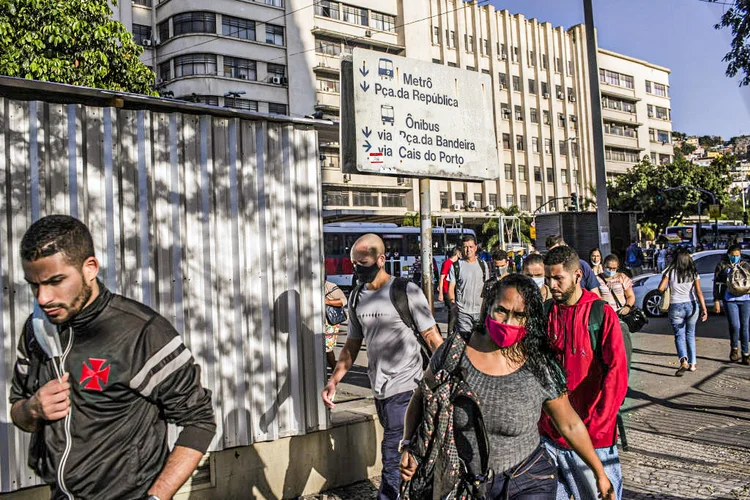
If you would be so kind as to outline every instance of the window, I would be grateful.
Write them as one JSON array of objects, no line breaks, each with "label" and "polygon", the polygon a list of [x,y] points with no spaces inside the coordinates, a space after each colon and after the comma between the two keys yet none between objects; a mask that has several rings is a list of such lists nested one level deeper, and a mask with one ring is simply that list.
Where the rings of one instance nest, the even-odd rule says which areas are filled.
[{"label": "window", "polygon": [[622,74],[604,69],[600,69],[600,81],[607,84],[615,86],[619,86],[632,89],[634,88],[634,80],[632,76]]},{"label": "window", "polygon": [[542,69],[547,70],[548,68],[548,57],[546,54],[542,54]]},{"label": "window", "polygon": [[539,137],[532,137],[532,152],[535,153],[540,153],[541,148],[540,144],[541,144]]},{"label": "window", "polygon": [[542,170],[540,166],[535,166],[534,169],[534,181],[537,182],[541,183],[542,181]]},{"label": "window", "polygon": [[432,61],[435,65],[436,64],[442,65],[442,60],[438,58],[433,58]]},{"label": "window", "polygon": [[666,120],[670,120],[670,110],[667,108],[656,106],[655,108],[656,114],[655,112],[655,116],[657,119]]},{"label": "window", "polygon": [[546,125],[550,125],[550,112],[547,110],[543,110],[543,123]]},{"label": "window", "polygon": [[499,86],[500,90],[507,88],[507,75],[504,73],[498,73],[498,78]]},{"label": "window", "polygon": [[581,179],[579,174],[579,170],[575,169],[577,170],[573,170],[573,178],[574,178],[576,183],[579,184],[581,184]]},{"label": "window", "polygon": [[391,193],[387,192],[382,194],[382,207],[396,207],[398,208],[406,206],[406,193]]},{"label": "window", "polygon": [[152,0],[133,0],[132,4],[139,5],[148,7],[152,7]]},{"label": "window", "polygon": [[543,95],[544,96],[549,96],[549,87],[548,83],[543,81],[542,83],[541,81],[541,91]]},{"label": "window", "polygon": [[340,8],[338,2],[331,1],[327,0],[321,0],[316,3],[315,12],[316,15],[333,19],[340,19]]},{"label": "window", "polygon": [[474,201],[479,205],[481,205],[482,201],[482,193],[474,193]]},{"label": "window", "polygon": [[278,64],[267,63],[267,69],[268,79],[270,82],[274,78],[280,78],[283,84],[286,74],[286,66]]},{"label": "window", "polygon": [[140,45],[144,45],[145,40],[151,41],[152,31],[151,26],[135,24],[134,22],[133,27],[133,34],[135,42]]},{"label": "window", "polygon": [[515,113],[515,117],[516,121],[523,121],[523,110],[521,106],[519,105],[515,105],[514,107]]},{"label": "window", "polygon": [[487,74],[488,76],[490,74],[490,70],[486,69],[483,68],[481,71],[483,74]]},{"label": "window", "polygon": [[562,58],[557,57],[556,59],[555,57],[555,65],[554,69],[556,73],[561,73],[562,64],[561,59]]},{"label": "window", "polygon": [[510,120],[511,110],[510,112],[509,104],[505,103],[501,103],[501,115],[502,119],[506,120]]},{"label": "window", "polygon": [[256,40],[255,22],[254,21],[223,15],[222,18],[222,34],[226,36],[249,40]]},{"label": "window", "polygon": [[496,208],[497,204],[497,194],[495,193],[489,193],[488,195],[489,201],[489,205],[495,206]]},{"label": "window", "polygon": [[511,149],[510,138],[510,134],[506,133],[503,133],[502,140],[503,138],[503,148],[508,150]]},{"label": "window", "polygon": [[520,209],[524,211],[528,211],[529,209],[528,196],[526,195],[520,195]]},{"label": "window", "polygon": [[543,196],[536,196],[536,205],[537,209],[543,205],[544,204],[544,200]]},{"label": "window", "polygon": [[536,55],[534,51],[532,50],[530,50],[528,56],[529,61],[529,66],[534,67],[536,67]]},{"label": "window", "polygon": [[473,53],[475,49],[474,46],[474,39],[473,35],[464,34],[464,40],[467,52],[472,53]]},{"label": "window", "polygon": [[179,77],[204,74],[209,75],[213,75],[217,74],[217,69],[216,56],[212,54],[191,54],[189,55],[179,56],[174,59],[175,69],[175,77]]},{"label": "window", "polygon": [[489,56],[489,43],[488,39],[483,39],[482,44],[482,55],[487,56]]},{"label": "window", "polygon": [[538,117],[538,109],[536,108],[530,108],[530,119],[532,123],[537,123],[539,122]]},{"label": "window", "polygon": [[201,103],[211,105],[218,106],[218,96],[200,95],[193,94],[190,96],[184,96],[177,98],[179,99],[191,102],[197,103]]},{"label": "window", "polygon": [[652,93],[652,86],[650,81],[646,80],[645,82],[646,92],[648,93]]},{"label": "window", "polygon": [[275,103],[270,103],[268,104],[269,108],[269,113],[272,114],[277,114],[286,115],[287,113],[287,107],[285,104]]},{"label": "window", "polygon": [[571,114],[568,118],[572,128],[575,130],[577,130],[577,119],[576,115]]},{"label": "window", "polygon": [[561,85],[557,85],[555,86],[556,90],[556,95],[558,99],[563,99],[564,97],[564,96]]},{"label": "window", "polygon": [[635,103],[614,98],[606,96],[602,96],[602,104],[603,108],[606,108],[629,113],[634,114],[636,113]]},{"label": "window", "polygon": [[265,4],[277,7],[283,7],[283,0],[265,0]]},{"label": "window", "polygon": [[558,126],[564,128],[566,125],[566,119],[564,114],[562,113],[558,113]]},{"label": "window", "polygon": [[457,40],[456,36],[455,31],[450,31],[446,29],[446,43],[449,49],[450,48],[455,48],[457,45]]},{"label": "window", "polygon": [[513,165],[508,163],[504,164],[505,179],[508,180],[513,180]]},{"label": "window", "polygon": [[462,206],[462,207],[465,206],[466,196],[467,195],[463,192],[455,192],[454,195],[456,203]]},{"label": "window", "polygon": [[369,191],[353,191],[353,206],[365,206],[374,207],[379,206],[379,197],[377,192]]},{"label": "window", "polygon": [[441,37],[440,28],[435,26],[433,26],[432,39],[432,43],[438,46],[441,42]]},{"label": "window", "polygon": [[649,118],[653,118],[654,116],[654,106],[650,104],[647,105],[648,116]]},{"label": "window", "polygon": [[257,81],[257,75],[256,62],[250,60],[225,56],[224,57],[223,76],[225,77]]},{"label": "window", "polygon": [[659,163],[662,164],[666,164],[670,163],[670,155],[666,154],[659,154]]},{"label": "window", "polygon": [[340,83],[338,79],[327,77],[320,76],[316,76],[317,90],[323,92],[340,93]]},{"label": "window", "polygon": [[396,32],[395,23],[395,17],[387,14],[372,12],[370,20],[370,27],[377,30],[383,31]]},{"label": "window", "polygon": [[519,54],[519,48],[517,47],[513,47],[513,62],[514,62],[518,63],[520,59]]},{"label": "window", "polygon": [[652,165],[653,164],[657,164],[657,155],[655,152],[651,152],[650,155]]},{"label": "window", "polygon": [[567,63],[567,74],[569,75],[573,75],[574,71],[574,65],[572,60],[569,60]]},{"label": "window", "polygon": [[165,81],[171,80],[171,63],[168,61],[163,63],[159,64],[158,69],[158,77]]},{"label": "window", "polygon": [[551,153],[552,147],[552,140],[550,139],[544,139],[544,153],[548,155],[553,154]]},{"label": "window", "polygon": [[527,172],[527,167],[524,165],[519,165],[518,168],[518,177],[519,181],[527,181],[528,177]]},{"label": "window", "polygon": [[467,66],[466,69],[470,71],[476,71],[476,68],[473,66]]},{"label": "window", "polygon": [[448,63],[447,61],[447,66],[450,67],[456,68],[457,67],[457,63],[449,61]]},{"label": "window", "polygon": [[158,28],[159,39],[162,43],[170,38],[169,23],[169,19],[158,24],[157,30]]},{"label": "window", "polygon": [[654,94],[658,96],[664,97],[668,97],[668,88],[666,85],[655,83],[654,86]]},{"label": "window", "polygon": [[559,154],[564,156],[568,154],[568,152],[567,141],[563,140],[559,141]]},{"label": "window", "polygon": [[350,23],[359,25],[364,26],[368,26],[368,14],[366,9],[346,5],[342,5],[342,13],[343,21]]},{"label": "window", "polygon": [[579,153],[579,144],[576,142],[571,142],[570,146],[570,150],[572,154],[572,156],[577,157],[578,157]]},{"label": "window", "polygon": [[230,108],[242,109],[245,110],[258,111],[258,102],[252,100],[244,99],[229,97],[224,97],[224,106]]},{"label": "window", "polygon": [[548,198],[548,202],[549,208],[553,212],[557,210],[556,205],[557,202],[553,196],[549,196]]},{"label": "window", "polygon": [[342,51],[342,47],[340,42],[336,40],[329,39],[321,37],[315,37],[316,53],[325,55],[334,56],[339,56]]},{"label": "window", "polygon": [[536,94],[537,93],[537,89],[536,82],[534,79],[528,79],[529,92],[532,94]]},{"label": "window", "polygon": [[616,148],[605,147],[605,157],[607,160],[616,161],[637,163],[639,161],[638,152],[634,151]]},{"label": "window", "polygon": [[717,266],[722,259],[723,255],[719,254],[720,255],[706,255],[699,258],[695,259],[695,263],[696,271],[700,274],[711,274],[715,272]]},{"label": "window", "polygon": [[637,130],[638,129],[617,123],[604,122],[604,130],[605,134],[617,135],[625,137],[636,138],[637,136]]},{"label": "window", "polygon": [[634,80],[632,76],[626,75],[621,75],[621,78],[622,86],[628,88],[633,89],[634,87]]},{"label": "window", "polygon": [[266,43],[280,46],[284,46],[284,27],[270,24],[266,24]]},{"label": "window", "polygon": [[440,208],[444,210],[449,208],[449,199],[448,192],[441,191],[440,194]]},{"label": "window", "polygon": [[525,149],[525,145],[524,136],[522,135],[516,135],[516,149],[519,151],[524,151]]},{"label": "window", "polygon": [[521,91],[520,78],[521,77],[516,76],[512,76],[513,86],[513,90],[519,92]]},{"label": "window", "polygon": [[349,197],[349,191],[325,189],[323,192],[323,205],[328,206],[350,206]]},{"label": "window", "polygon": [[561,172],[561,183],[563,184],[567,184],[568,182],[568,170],[566,169],[562,169]]},{"label": "window", "polygon": [[576,101],[576,94],[574,89],[570,87],[567,88],[567,93],[568,99],[569,101],[574,102]]},{"label": "window", "polygon": [[216,29],[215,14],[207,12],[187,12],[189,13],[178,14],[173,17],[173,30],[175,36],[191,33],[216,33]]},{"label": "window", "polygon": [[546,179],[548,183],[554,183],[555,181],[554,168],[550,167],[549,166],[546,170]]},{"label": "window", "polygon": [[656,142],[656,129],[650,128],[649,129],[649,138],[650,142]]},{"label": "window", "polygon": [[515,199],[513,194],[506,194],[506,206],[509,207],[513,206],[515,202]]},{"label": "window", "polygon": [[501,43],[498,47],[498,57],[503,60],[507,59],[507,48],[505,44]]},{"label": "window", "polygon": [[667,131],[659,130],[658,133],[658,142],[665,143],[669,143],[671,142],[670,137],[670,133]]}]

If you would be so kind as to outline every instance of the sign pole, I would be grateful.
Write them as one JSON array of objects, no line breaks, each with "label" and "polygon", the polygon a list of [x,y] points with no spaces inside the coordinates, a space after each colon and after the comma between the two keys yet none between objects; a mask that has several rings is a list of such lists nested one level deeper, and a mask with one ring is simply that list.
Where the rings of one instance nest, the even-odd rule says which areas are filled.
[{"label": "sign pole", "polygon": [[430,186],[430,178],[419,178],[420,205],[421,254],[422,278],[422,289],[434,313],[433,294],[432,237]]}]

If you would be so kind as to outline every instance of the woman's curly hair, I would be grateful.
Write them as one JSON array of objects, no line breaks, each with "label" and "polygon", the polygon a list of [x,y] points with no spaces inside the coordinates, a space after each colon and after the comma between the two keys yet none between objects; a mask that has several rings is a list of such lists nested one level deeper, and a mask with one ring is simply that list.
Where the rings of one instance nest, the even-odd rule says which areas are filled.
[{"label": "woman's curly hair", "polygon": [[508,274],[487,289],[484,301],[485,306],[479,322],[474,325],[473,334],[487,335],[484,323],[496,300],[507,288],[513,288],[520,294],[524,301],[527,318],[526,324],[527,334],[521,342],[504,349],[504,355],[514,363],[520,365],[525,363],[526,368],[533,374],[544,388],[560,393],[566,390],[566,377],[548,337],[548,319],[544,312],[544,307],[541,294],[537,285],[531,278],[520,274]]}]

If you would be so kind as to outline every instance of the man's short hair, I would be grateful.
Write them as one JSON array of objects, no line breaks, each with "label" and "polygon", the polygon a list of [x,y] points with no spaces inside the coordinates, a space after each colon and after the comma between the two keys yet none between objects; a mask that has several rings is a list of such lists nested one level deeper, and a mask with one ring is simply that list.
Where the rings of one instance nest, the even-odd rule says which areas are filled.
[{"label": "man's short hair", "polygon": [[378,259],[380,255],[385,253],[385,245],[381,237],[373,233],[368,233],[358,238],[355,242],[351,249],[351,257],[353,259],[358,247],[365,246],[364,253],[368,256],[376,260]]},{"label": "man's short hair", "polygon": [[492,252],[492,256],[491,257],[493,261],[507,260],[508,258],[507,252],[503,250],[496,250]]},{"label": "man's short hair", "polygon": [[23,260],[31,262],[59,253],[63,254],[66,263],[80,268],[88,258],[95,256],[93,241],[90,233],[85,224],[73,217],[66,215],[51,215],[42,218],[32,224],[25,233],[21,241],[20,254]]},{"label": "man's short hair", "polygon": [[545,266],[550,266],[562,264],[565,270],[571,273],[581,268],[579,257],[577,253],[571,248],[567,246],[559,246],[548,252],[544,260]]},{"label": "man's short hair", "polygon": [[475,236],[471,234],[465,234],[467,235],[463,235],[462,240],[461,238],[462,243],[467,243],[465,242],[473,241],[475,245],[477,245],[477,241]]},{"label": "man's short hair", "polygon": [[540,264],[544,267],[544,259],[541,254],[531,254],[526,257],[526,258],[523,265],[524,268],[536,264]]},{"label": "man's short hair", "polygon": [[553,235],[548,237],[547,237],[545,241],[545,245],[547,249],[560,245],[566,245],[565,241],[561,235]]},{"label": "man's short hair", "polygon": [[611,262],[615,262],[619,268],[620,260],[618,256],[614,254],[609,254],[603,261],[603,265],[606,266]]}]

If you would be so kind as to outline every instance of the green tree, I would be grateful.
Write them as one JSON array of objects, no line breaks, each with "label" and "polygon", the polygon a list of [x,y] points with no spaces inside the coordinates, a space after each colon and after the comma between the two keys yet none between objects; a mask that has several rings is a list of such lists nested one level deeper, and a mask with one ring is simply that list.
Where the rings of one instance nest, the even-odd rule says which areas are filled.
[{"label": "green tree", "polygon": [[[686,186],[696,186],[715,193],[718,203],[725,203],[729,198],[728,189],[731,184],[730,167],[735,161],[732,156],[724,156],[717,159],[709,166],[703,167],[692,164],[683,157],[676,157],[674,163],[667,165],[653,165],[646,159],[630,168],[627,172],[608,183],[609,208],[615,211],[638,211],[643,213],[640,217],[642,223],[653,224],[657,234],[662,234],[667,226],[680,223],[685,216],[697,213],[697,203],[700,198],[706,211],[710,202],[710,197]],[[671,188],[679,188],[674,190],[667,191]]]},{"label": "green tree", "polygon": [[[519,217],[520,221],[521,236],[522,242],[527,243],[531,242],[530,235],[530,225],[532,221],[532,217],[520,210],[518,206],[514,205],[507,208],[498,207],[497,210],[501,216],[515,216]],[[499,243],[498,226],[499,219],[491,219],[483,224],[481,233],[487,241],[486,248],[491,251]]]},{"label": "green tree", "polygon": [[[729,29],[733,37],[730,47],[730,51],[724,56],[723,61],[728,62],[726,75],[732,78],[740,76],[739,86],[745,86],[750,85],[750,0],[734,0],[733,5],[727,9],[722,16],[720,22],[715,25],[715,29]],[[715,3],[721,0],[708,0]]]},{"label": "green tree", "polygon": [[143,50],[134,40],[123,24],[112,19],[112,13],[107,0],[0,0],[0,74],[16,77],[113,90],[155,95],[151,87],[155,75],[139,58]]}]

